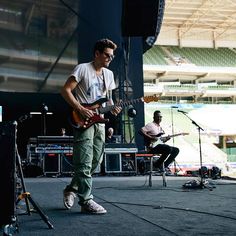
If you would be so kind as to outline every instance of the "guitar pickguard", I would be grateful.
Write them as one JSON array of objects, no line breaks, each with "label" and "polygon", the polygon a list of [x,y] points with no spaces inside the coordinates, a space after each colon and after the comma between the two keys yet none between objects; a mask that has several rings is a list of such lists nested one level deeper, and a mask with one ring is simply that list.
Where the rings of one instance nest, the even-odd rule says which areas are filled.
[{"label": "guitar pickguard", "polygon": [[72,118],[70,122],[71,124],[74,128],[86,129],[93,125],[93,124],[98,123],[105,123],[109,122],[109,119],[105,119],[98,114],[94,114],[94,116],[90,118],[85,119],[80,116],[76,111],[73,111],[72,114]]}]

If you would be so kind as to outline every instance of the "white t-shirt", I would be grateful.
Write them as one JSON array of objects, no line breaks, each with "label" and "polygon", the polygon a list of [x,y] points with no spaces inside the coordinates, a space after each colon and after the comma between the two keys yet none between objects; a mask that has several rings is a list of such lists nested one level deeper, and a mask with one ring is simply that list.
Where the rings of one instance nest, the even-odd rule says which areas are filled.
[{"label": "white t-shirt", "polygon": [[[114,75],[112,71],[104,67],[102,69],[103,75],[98,76],[93,66],[92,62],[88,62],[90,63],[82,63],[76,66],[72,72],[71,76],[74,76],[78,84],[74,91],[73,92],[77,100],[81,103],[91,104],[91,103],[95,102],[101,98],[106,98],[106,96],[107,92],[112,90],[116,88],[115,82],[114,79]],[[105,79],[105,84],[104,82]]]},{"label": "white t-shirt", "polygon": [[164,133],[164,131],[161,126],[156,124],[155,122],[152,122],[147,124],[142,128],[146,133],[147,131],[147,134],[155,136],[156,135],[161,134],[159,133]]}]

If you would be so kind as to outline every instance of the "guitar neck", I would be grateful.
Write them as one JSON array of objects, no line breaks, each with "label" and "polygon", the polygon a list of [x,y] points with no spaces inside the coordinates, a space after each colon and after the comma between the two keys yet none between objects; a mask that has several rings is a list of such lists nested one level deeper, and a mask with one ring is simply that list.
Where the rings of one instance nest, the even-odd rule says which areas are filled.
[{"label": "guitar neck", "polygon": [[182,133],[177,134],[169,135],[170,138],[182,135]]},{"label": "guitar neck", "polygon": [[[175,134],[166,136],[161,136],[158,140],[152,141],[151,139],[147,139],[146,141],[147,145],[148,146],[152,147],[158,144],[161,144],[166,142],[167,141],[166,139],[167,137],[170,138],[177,136],[183,135],[187,135],[189,133],[177,133],[179,134]],[[153,136],[156,137],[158,137],[158,135]]]},{"label": "guitar neck", "polygon": [[112,110],[117,106],[119,106],[123,108],[123,107],[127,107],[127,106],[135,104],[141,102],[143,102],[143,98],[136,98],[138,99],[134,99],[129,101],[124,101],[126,102],[121,101],[117,103],[114,105],[107,106],[105,107],[101,107],[98,109],[101,114],[103,114]]}]

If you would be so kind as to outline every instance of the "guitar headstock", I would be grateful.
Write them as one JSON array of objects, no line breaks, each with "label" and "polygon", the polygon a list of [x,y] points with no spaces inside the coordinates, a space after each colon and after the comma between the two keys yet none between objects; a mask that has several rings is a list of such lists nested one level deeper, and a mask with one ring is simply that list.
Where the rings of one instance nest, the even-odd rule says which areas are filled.
[{"label": "guitar headstock", "polygon": [[159,99],[158,95],[154,94],[153,96],[147,96],[143,97],[143,101],[147,103],[152,102],[157,102]]}]

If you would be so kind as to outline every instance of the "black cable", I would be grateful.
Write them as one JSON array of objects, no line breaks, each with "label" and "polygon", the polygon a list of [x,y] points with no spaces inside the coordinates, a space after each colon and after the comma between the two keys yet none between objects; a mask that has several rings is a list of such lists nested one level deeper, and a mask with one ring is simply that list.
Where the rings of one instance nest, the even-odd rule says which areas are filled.
[{"label": "black cable", "polygon": [[[189,208],[180,208],[174,207],[160,206],[162,205],[157,206],[150,204],[139,204],[135,203],[119,202],[110,202],[105,200],[101,198],[99,198],[105,202],[113,205],[113,204],[130,205],[139,206],[152,207],[154,209],[169,209],[174,210],[185,211],[197,213],[202,214],[213,216],[214,216],[226,219],[236,220],[236,217],[226,216],[213,213],[205,212],[204,211],[192,210]],[[98,198],[100,197],[95,196]]]},{"label": "black cable", "polygon": [[[232,220],[236,220],[236,218],[228,216],[224,216],[217,214],[206,212],[202,211],[192,210],[188,208],[178,208],[161,206],[157,206],[141,204],[130,203],[116,202],[111,202],[107,201],[103,200],[108,203],[132,205],[144,206],[153,207],[157,209],[162,209],[162,208],[179,210],[192,212],[209,215],[223,218],[227,218]],[[146,191],[147,189],[147,188],[141,189],[139,188],[141,187],[145,187],[145,186],[147,182],[147,176],[144,185],[132,188],[108,187],[96,187],[93,189],[105,189],[126,190],[131,190],[129,191],[137,190],[141,190]],[[166,188],[161,188],[157,190],[165,190],[177,192],[192,192],[201,193],[201,191],[199,191],[188,189],[181,189],[181,190],[174,188],[169,189],[171,188],[164,187]],[[228,199],[236,199],[233,197],[227,197],[216,194],[209,194],[212,195],[222,198],[222,197]],[[148,188],[148,190],[149,191],[156,191],[157,189],[152,188]],[[66,182],[62,180],[61,180],[61,182]]]},{"label": "black cable", "polygon": [[203,214],[213,216],[219,217],[221,218],[235,220],[236,222],[236,217],[227,216],[214,213],[207,212],[195,210],[192,210],[188,208],[184,208],[186,209],[182,208],[168,207],[163,206],[165,207],[161,207],[163,208],[175,210],[186,211],[190,212]]},{"label": "black cable", "polygon": [[[110,186],[104,187],[94,187],[94,189],[107,189],[122,190],[126,190],[131,191],[135,190],[146,191],[147,189],[147,188],[140,189],[140,187],[144,187],[147,186],[148,188],[148,191],[153,191],[160,190],[178,192],[190,192],[201,193],[201,191],[197,191],[196,189],[184,189],[174,188],[162,187],[157,189],[152,187],[153,188],[151,188],[145,184],[147,184],[148,175],[146,175],[145,181],[143,185],[140,185],[136,187],[123,188],[119,187],[108,187]],[[226,198],[225,196],[220,195],[211,193],[210,195],[216,196],[222,198]],[[227,197],[227,200],[228,199],[236,199],[235,197]],[[64,183],[68,183],[66,181],[59,179],[57,179]],[[228,184],[224,184],[227,185],[231,185],[230,183]],[[234,185],[233,182],[232,185]],[[218,185],[217,183],[216,185]]]},{"label": "black cable", "polygon": [[65,162],[71,167],[73,167],[73,165],[68,159],[66,155],[62,154],[62,157]]},{"label": "black cable", "polygon": [[162,226],[155,223],[143,217],[139,216],[139,215],[127,210],[128,209],[125,209],[117,205],[117,204],[121,204],[123,203],[115,202],[111,202],[107,201],[104,199],[100,197],[96,196],[96,198],[97,198],[116,207],[119,209],[124,211],[138,218],[139,219],[140,219],[157,227],[161,229],[174,235],[178,236],[178,234],[176,234],[176,233],[172,231],[167,229],[168,228],[162,227]]}]

